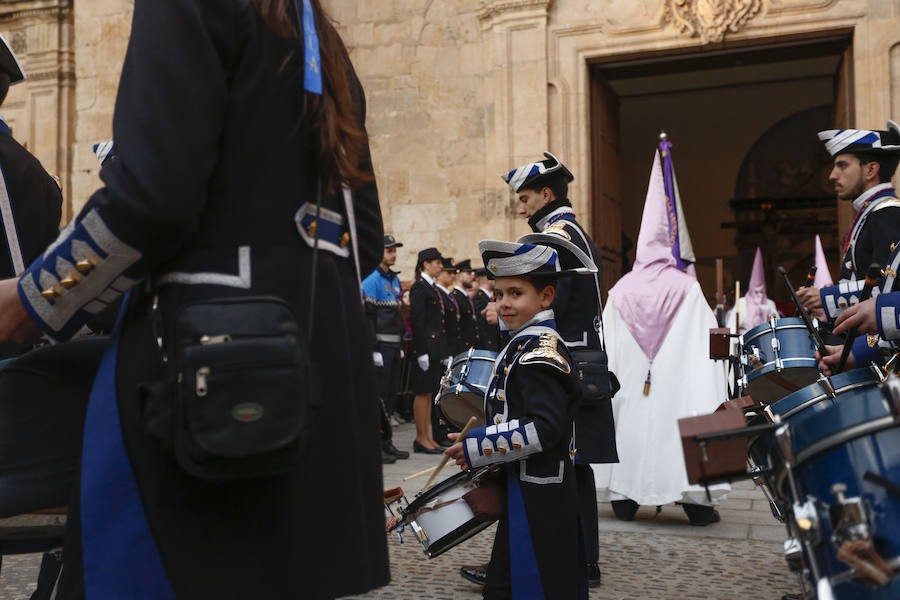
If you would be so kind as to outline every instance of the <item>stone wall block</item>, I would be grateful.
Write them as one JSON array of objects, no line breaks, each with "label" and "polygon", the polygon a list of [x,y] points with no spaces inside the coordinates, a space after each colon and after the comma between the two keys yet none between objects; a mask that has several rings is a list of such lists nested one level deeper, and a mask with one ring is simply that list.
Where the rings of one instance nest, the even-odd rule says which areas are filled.
[{"label": "stone wall block", "polygon": [[444,230],[454,227],[457,219],[457,203],[452,200],[445,200],[439,186],[433,186],[434,191],[428,196],[422,196],[417,204],[409,205],[391,206],[391,213],[392,224],[395,232],[415,232],[433,230]]}]

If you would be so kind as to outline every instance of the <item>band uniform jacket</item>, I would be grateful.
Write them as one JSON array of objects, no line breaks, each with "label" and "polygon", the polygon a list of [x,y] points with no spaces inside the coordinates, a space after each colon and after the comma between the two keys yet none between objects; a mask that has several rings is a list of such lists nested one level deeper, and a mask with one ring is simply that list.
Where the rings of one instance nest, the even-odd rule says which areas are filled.
[{"label": "band uniform jacket", "polygon": [[477,348],[494,352],[500,351],[499,340],[499,329],[496,324],[492,325],[488,323],[482,312],[492,300],[490,296],[483,290],[480,287],[472,300],[475,308],[479,342]]},{"label": "band uniform jacket", "polygon": [[453,357],[461,351],[460,324],[460,308],[455,298],[449,293],[438,287],[438,292],[441,296],[444,308],[444,331],[448,353],[444,358]]},{"label": "band uniform jacket", "polygon": [[587,598],[585,564],[571,445],[574,416],[581,392],[571,369],[571,357],[553,329],[553,311],[543,311],[513,335],[497,363],[486,394],[485,416],[487,425],[471,430],[463,442],[463,449],[470,469],[502,464],[506,490],[507,511],[498,526],[485,586],[485,598],[518,598]]},{"label": "band uniform jacket", "polygon": [[423,277],[415,281],[410,288],[410,321],[412,338],[411,345],[415,359],[426,354],[429,358],[429,371],[422,371],[416,361],[410,361],[412,391],[418,394],[427,393],[432,394],[436,392],[443,372],[441,361],[452,354],[447,342],[445,322],[445,305],[442,297],[437,288]]},{"label": "band uniform jacket", "polygon": [[[3,247],[0,251],[0,279],[8,279],[17,275],[12,258],[14,253],[20,252],[23,266],[27,266],[45,250],[58,236],[61,215],[62,197],[59,186],[41,165],[39,161],[14,139],[6,123],[0,119],[0,166],[8,194],[9,206],[1,207],[8,218],[0,219],[0,237],[3,241]],[[0,360],[21,354],[31,346],[11,342],[0,343]],[[13,231],[17,244],[7,235],[8,229]],[[0,196],[0,204],[5,204],[5,200]]]},{"label": "band uniform jacket", "polygon": [[[110,387],[111,395],[92,393],[85,428],[79,509],[71,508],[68,519],[79,526],[86,594],[92,600],[127,598],[134,600],[230,598],[330,598],[361,593],[388,582],[375,378],[370,349],[357,342],[366,325],[352,249],[358,249],[361,273],[372,271],[382,257],[383,229],[374,182],[349,194],[324,197],[322,209],[340,238],[320,241],[316,281],[312,281],[312,243],[294,220],[315,209],[318,178],[311,155],[318,142],[302,119],[304,58],[299,43],[274,36],[248,0],[135,0],[131,38],[120,81],[114,119],[117,159],[100,170],[105,187],[95,193],[74,221],[20,279],[19,294],[33,319],[54,338],[67,339],[88,317],[131,290],[111,350],[105,355],[94,389]],[[164,378],[151,319],[152,286],[157,286],[165,336],[171,336],[172,316],[185,304],[213,298],[271,295],[286,301],[303,331],[314,325],[308,348],[324,392],[313,409],[300,468],[285,475],[212,484],[188,475],[145,429],[141,385]],[[64,276],[78,277],[78,283],[48,300],[42,293]],[[360,125],[364,123],[363,91],[351,68],[350,77]],[[64,574],[76,559],[67,543]],[[309,324],[310,290],[315,289],[313,322]],[[348,235],[355,219],[357,237]]]},{"label": "band uniform jacket", "polygon": [[[602,350],[600,334],[601,305],[596,281],[600,280],[599,270],[595,278],[588,276],[560,277],[556,287],[556,295],[552,305],[559,334],[570,351],[587,350]],[[583,402],[576,418],[576,439],[579,463],[618,463],[615,438],[615,425],[610,397],[591,403]],[[554,233],[562,236],[577,246],[593,260],[598,269],[602,268],[602,260],[592,240],[575,219],[575,215],[568,200],[556,200],[548,204],[534,214],[528,223],[535,232]]]},{"label": "band uniform jacket", "polygon": [[473,301],[466,292],[454,287],[451,291],[456,301],[459,311],[459,352],[464,352],[471,348],[477,348],[479,343],[479,334]]},{"label": "band uniform jacket", "polygon": [[891,245],[900,239],[900,201],[896,197],[896,192],[890,184],[882,184],[870,190],[873,199],[867,210],[863,208],[863,213],[856,222],[850,233],[850,245],[844,255],[841,265],[839,281],[863,280],[870,265],[874,262],[884,268],[888,263],[891,252]]}]

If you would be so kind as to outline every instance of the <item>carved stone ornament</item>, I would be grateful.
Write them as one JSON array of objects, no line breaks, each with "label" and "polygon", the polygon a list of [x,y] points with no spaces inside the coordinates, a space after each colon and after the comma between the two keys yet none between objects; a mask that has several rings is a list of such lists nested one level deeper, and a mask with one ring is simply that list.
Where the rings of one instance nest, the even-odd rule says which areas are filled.
[{"label": "carved stone ornament", "polygon": [[721,42],[727,32],[737,32],[752,18],[759,12],[762,6],[762,0],[665,0],[665,19],[682,33],[690,37],[699,36],[702,43]]}]

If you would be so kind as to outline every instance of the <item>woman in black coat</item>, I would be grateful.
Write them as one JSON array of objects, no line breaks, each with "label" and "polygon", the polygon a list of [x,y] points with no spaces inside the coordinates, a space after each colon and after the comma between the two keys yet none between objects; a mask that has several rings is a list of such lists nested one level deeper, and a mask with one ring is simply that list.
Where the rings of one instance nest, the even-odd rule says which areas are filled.
[{"label": "woman in black coat", "polygon": [[[94,385],[86,420],[80,486],[71,510],[60,599],[79,597],[78,581],[65,580],[83,574],[88,599],[327,598],[360,593],[388,582],[374,370],[367,346],[358,342],[366,328],[357,276],[375,268],[382,253],[382,225],[365,134],[363,93],[339,37],[314,0],[135,0],[131,40],[121,78],[114,123],[117,156],[100,171],[105,187],[94,194],[71,226],[19,279],[0,282],[0,339],[29,337],[39,328],[56,339],[68,339],[89,317],[126,294],[125,306]],[[273,419],[264,393],[204,422],[210,402],[222,394],[215,375],[180,367],[181,343],[201,352],[210,343],[227,353],[240,339],[182,339],[173,324],[191,303],[258,297],[278,298],[296,323],[300,335],[277,338],[291,341],[290,381],[299,381],[295,400],[273,408],[306,413],[301,433],[255,441],[286,451],[284,472],[217,481],[190,473],[182,455],[172,456],[180,435],[200,437],[202,428],[181,430],[182,421],[232,432]],[[240,331],[261,315],[252,310],[230,315],[228,326]],[[239,449],[225,438],[220,447],[200,449],[216,456]],[[208,310],[187,321],[187,328],[211,317]],[[250,352],[232,357],[247,364],[259,357]],[[192,410],[177,413],[188,400]]]}]

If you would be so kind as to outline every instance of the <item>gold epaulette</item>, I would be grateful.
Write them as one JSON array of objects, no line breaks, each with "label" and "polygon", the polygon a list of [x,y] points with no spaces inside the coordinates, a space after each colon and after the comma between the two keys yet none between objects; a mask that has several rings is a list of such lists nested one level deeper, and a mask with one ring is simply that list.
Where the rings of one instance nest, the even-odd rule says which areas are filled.
[{"label": "gold epaulette", "polygon": [[557,345],[557,337],[550,333],[544,333],[540,335],[538,347],[525,353],[519,358],[519,363],[524,365],[533,364],[546,364],[554,367],[567,374],[571,372],[571,366],[565,357],[558,352]]},{"label": "gold epaulette", "polygon": [[571,235],[565,230],[565,221],[558,221],[545,228],[541,233],[557,235],[567,240],[567,241],[571,241]]}]

